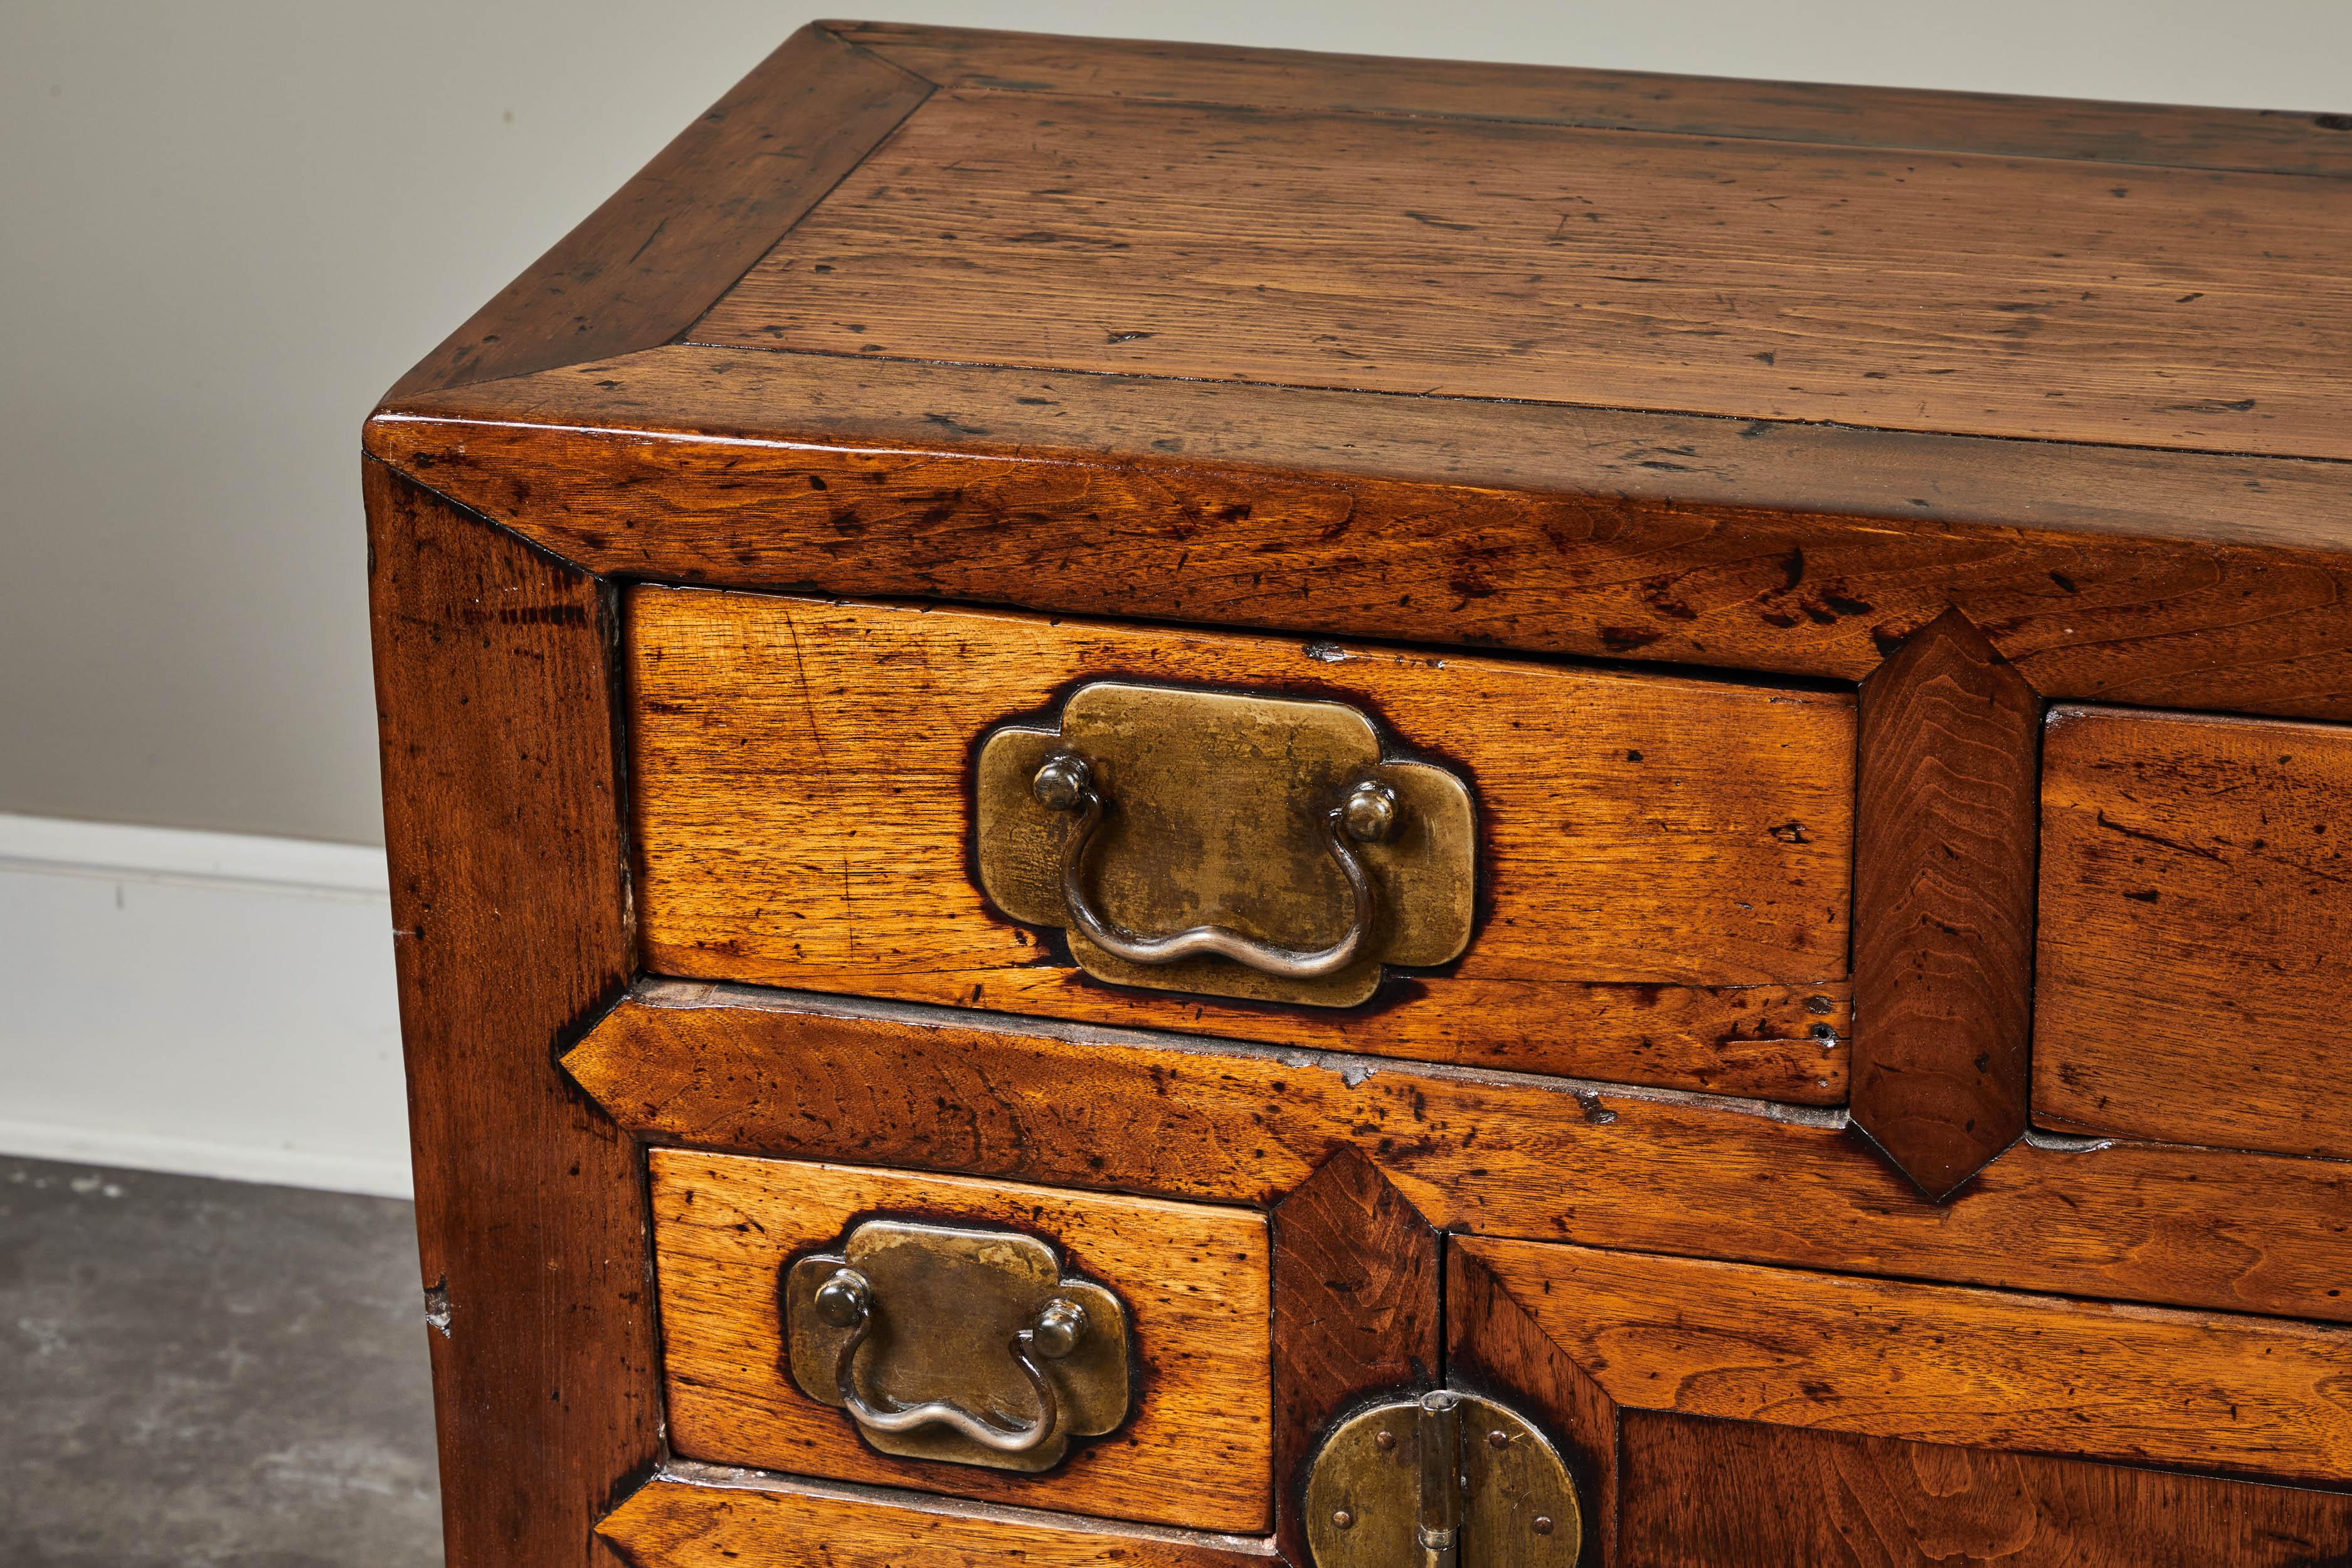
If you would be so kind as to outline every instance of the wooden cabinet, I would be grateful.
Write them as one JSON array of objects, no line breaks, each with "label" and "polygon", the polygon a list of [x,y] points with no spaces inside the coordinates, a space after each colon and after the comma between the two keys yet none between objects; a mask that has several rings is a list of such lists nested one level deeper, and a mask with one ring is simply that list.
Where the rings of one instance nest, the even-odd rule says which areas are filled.
[{"label": "wooden cabinet", "polygon": [[2179,110],[827,25],[804,30],[390,393],[364,437],[388,822],[451,1563],[705,1568],[757,1563],[1384,1567],[1424,1531],[1460,1568],[1825,1563],[2275,1568],[2352,1560],[2352,1126],[2343,1110],[2352,671],[2351,376],[2352,139],[2336,117]]}]

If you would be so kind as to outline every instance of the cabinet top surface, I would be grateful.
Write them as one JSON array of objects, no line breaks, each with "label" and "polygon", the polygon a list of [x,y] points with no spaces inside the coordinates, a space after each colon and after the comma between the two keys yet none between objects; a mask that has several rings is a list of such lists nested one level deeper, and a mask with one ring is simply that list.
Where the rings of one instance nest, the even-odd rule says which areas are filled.
[{"label": "cabinet top surface", "polygon": [[[454,389],[539,378],[495,412],[579,426],[680,424],[758,435],[1133,447],[1147,458],[1150,400],[1222,408],[1158,449],[1308,468],[1330,465],[1336,395],[1382,429],[1475,426],[1480,405],[1635,415],[1901,437],[1872,450],[1878,487],[1924,510],[1948,476],[1955,437],[2137,451],[2158,468],[2182,458],[2352,462],[2352,115],[2172,108],[1075,39],[834,22],[806,29],[394,391],[388,408],[452,411]],[[1287,446],[1265,432],[1288,408],[1321,433]],[[982,429],[959,412],[984,405],[1002,417]]]}]

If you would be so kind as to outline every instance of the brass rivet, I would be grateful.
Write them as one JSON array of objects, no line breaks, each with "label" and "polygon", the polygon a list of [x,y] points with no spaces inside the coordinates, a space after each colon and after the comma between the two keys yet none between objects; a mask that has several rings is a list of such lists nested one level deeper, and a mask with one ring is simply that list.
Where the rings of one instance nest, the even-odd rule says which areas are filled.
[{"label": "brass rivet", "polygon": [[1396,1446],[1396,1438],[1391,1431],[1383,1429],[1376,1434],[1375,1441],[1378,1447],[1383,1451],[1392,1451]]},{"label": "brass rivet", "polygon": [[1510,1436],[1505,1432],[1497,1429],[1489,1431],[1486,1440],[1491,1447],[1498,1450],[1507,1447]]},{"label": "brass rivet", "polygon": [[1343,1509],[1335,1511],[1332,1517],[1332,1521],[1337,1528],[1343,1531],[1350,1529],[1355,1521],[1354,1517],[1350,1511]]},{"label": "brass rivet", "polygon": [[1535,1533],[1540,1536],[1548,1536],[1552,1533],[1554,1527],[1553,1521],[1548,1516],[1539,1515],[1533,1520],[1533,1527]]},{"label": "brass rivet", "polygon": [[1343,827],[1351,837],[1364,843],[1384,843],[1395,833],[1400,808],[1397,795],[1389,785],[1376,781],[1365,781],[1356,785],[1340,807]]}]

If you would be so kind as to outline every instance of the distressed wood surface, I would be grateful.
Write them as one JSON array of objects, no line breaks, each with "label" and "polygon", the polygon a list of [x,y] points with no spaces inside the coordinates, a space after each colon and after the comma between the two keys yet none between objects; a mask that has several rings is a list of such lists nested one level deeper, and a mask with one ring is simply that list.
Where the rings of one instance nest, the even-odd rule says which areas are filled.
[{"label": "distressed wood surface", "polygon": [[1954,609],[1915,634],[1860,687],[1853,960],[1858,1009],[1872,1024],[1856,1054],[1851,1101],[1853,1119],[1927,1194],[1941,1201],[2020,1136],[2027,1125],[2033,976],[2040,699],[1964,615]]},{"label": "distressed wood surface", "polygon": [[2030,1454],[2006,1453],[1634,1411],[1624,1420],[1627,1568],[1707,1568],[1756,1560],[1855,1568],[1915,1568],[1932,1563],[1999,1563],[2003,1568],[2305,1568],[2352,1560],[2352,1496]]},{"label": "distressed wood surface", "polygon": [[2352,364],[2352,184],[2299,177],[1727,139],[1718,141],[1547,125],[948,90],[936,93],[691,329],[691,341],[728,346],[1518,400],[2180,449],[2352,458],[2338,392]]},{"label": "distressed wood surface", "polygon": [[[1812,1102],[1842,1100],[1853,711],[1850,697],[1580,669],[953,612],[645,588],[625,595],[638,902],[647,965],[667,973],[1142,1025]],[[974,743],[996,721],[1033,714],[1076,681],[1102,678],[1295,690],[1353,702],[1380,716],[1408,746],[1456,766],[1478,795],[1482,922],[1462,959],[1358,1010],[1252,1007],[1108,987],[1041,950],[1041,934],[994,913],[971,875],[970,778]]]},{"label": "distressed wood surface", "polygon": [[1622,1504],[1619,1407],[1597,1383],[1559,1349],[1485,1266],[1459,1246],[1449,1246],[1446,1259],[1446,1326],[1448,1385],[1483,1394],[1535,1420],[1554,1442],[1570,1467],[1582,1519],[1583,1540],[1578,1568],[1609,1568],[1618,1563]]},{"label": "distressed wood surface", "polygon": [[1475,1237],[1452,1243],[1487,1268],[1549,1338],[1619,1405],[1834,1431],[2334,1481],[2352,1480],[2352,1329],[1842,1276]]},{"label": "distressed wood surface", "polygon": [[488,527],[373,462],[367,464],[370,576],[395,956],[408,1079],[421,1268],[426,1304],[446,1324],[429,1334],[438,1423],[445,1546],[451,1568],[592,1568],[594,1522],[655,1460],[661,1442],[654,1317],[645,1269],[647,1220],[635,1147],[557,1068],[554,1057],[626,984],[633,957],[622,845],[608,602],[594,581]]},{"label": "distressed wood surface", "polygon": [[[1268,1242],[1265,1218],[1244,1210],[930,1175],[656,1150],[650,1156],[655,1258],[660,1289],[670,1446],[690,1458],[1193,1529],[1256,1532],[1271,1528]],[[1015,1227],[1050,1238],[1074,1269],[1111,1288],[1128,1306],[1132,1341],[1142,1369],[1134,1418],[1111,1436],[1078,1446],[1055,1471],[1034,1476],[879,1455],[864,1444],[845,1413],[807,1398],[786,1370],[776,1280],[792,1255],[835,1242],[855,1220],[880,1213]]]},{"label": "distressed wood surface", "polygon": [[1272,108],[1512,120],[1727,137],[2352,177],[2352,117],[2317,113],[2189,108],[1989,94],[1757,80],[1088,38],[884,23],[828,23],[839,35],[944,88]]},{"label": "distressed wood surface", "polygon": [[1306,1534],[1296,1505],[1306,1486],[1306,1465],[1320,1436],[1339,1415],[1368,1397],[1390,1391],[1436,1387],[1443,1363],[1440,1245],[1438,1236],[1357,1149],[1344,1145],[1273,1209],[1275,1464],[1277,1491],[1277,1538],[1293,1563],[1308,1562]]},{"label": "distressed wood surface", "polygon": [[2352,1163],[2134,1144],[2074,1149],[2028,1142],[2011,1149],[1951,1205],[1930,1206],[1832,1112],[1777,1112],[1699,1099],[1085,1029],[923,1009],[840,1004],[735,989],[656,983],[614,1011],[565,1058],[567,1067],[634,1131],[656,1141],[1262,1205],[1299,1184],[1342,1143],[1360,1146],[1415,1208],[1440,1228],[2252,1312],[2352,1320]]},{"label": "distressed wood surface", "polygon": [[922,80],[815,26],[797,32],[594,212],[396,384],[389,396],[536,372],[665,343],[682,331],[929,95]]},{"label": "distressed wood surface", "polygon": [[2062,708],[2050,718],[2042,792],[2044,858],[2033,1096],[2036,1121],[2055,1128],[2306,1154],[2352,1157],[2352,1099],[2344,1085],[2352,1037],[2352,731],[2309,725]]},{"label": "distressed wood surface", "polygon": [[2352,718],[2352,569],[2341,519],[2352,511],[2352,464],[2139,451],[1482,403],[679,348],[412,401],[370,425],[373,451],[568,559],[631,577],[985,602],[1049,611],[1706,665],[1860,681],[1902,637],[1958,605],[2045,698]]},{"label": "distressed wood surface", "polygon": [[888,1564],[890,1568],[978,1568],[982,1563],[1019,1563],[1025,1568],[1256,1568],[1279,1562],[1263,1541],[1126,1526],[1027,1510],[977,1505],[908,1492],[845,1488],[679,1462],[628,1499],[600,1526],[600,1534],[632,1568],[782,1568],[787,1564]]}]

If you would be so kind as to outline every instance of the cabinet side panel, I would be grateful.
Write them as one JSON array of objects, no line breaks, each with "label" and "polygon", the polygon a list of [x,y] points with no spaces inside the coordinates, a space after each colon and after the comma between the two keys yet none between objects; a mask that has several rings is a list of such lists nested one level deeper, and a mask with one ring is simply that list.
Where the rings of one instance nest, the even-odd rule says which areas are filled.
[{"label": "cabinet side panel", "polygon": [[447,1556],[451,1568],[565,1568],[600,1562],[593,1523],[656,1457],[659,1426],[645,1202],[634,1143],[557,1069],[555,1055],[625,984],[632,959],[610,681],[611,620],[598,584],[371,462],[367,467],[374,637],[398,975],[408,1070],[424,1286],[440,1308],[432,1335]]}]

